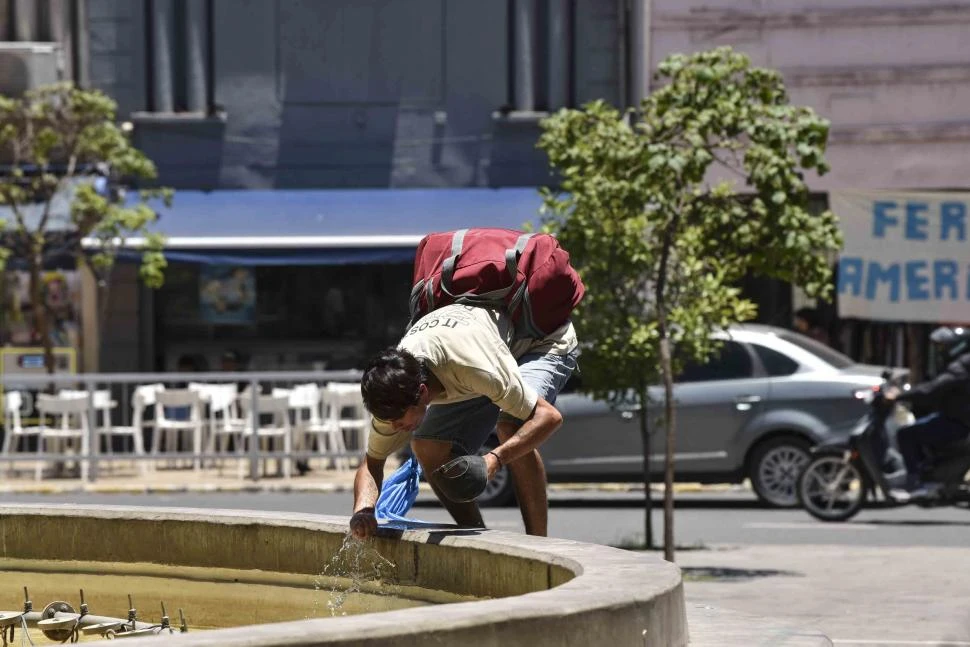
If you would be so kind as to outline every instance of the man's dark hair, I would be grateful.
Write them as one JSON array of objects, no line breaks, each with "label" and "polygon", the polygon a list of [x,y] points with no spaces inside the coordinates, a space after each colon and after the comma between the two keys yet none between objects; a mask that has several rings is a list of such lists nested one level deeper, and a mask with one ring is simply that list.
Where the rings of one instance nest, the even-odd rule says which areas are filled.
[{"label": "man's dark hair", "polygon": [[427,384],[428,374],[425,364],[406,350],[392,347],[383,351],[372,360],[366,369],[361,380],[361,390],[365,406],[376,418],[383,420],[394,420],[400,418],[407,408],[416,404],[420,397],[420,384]]}]

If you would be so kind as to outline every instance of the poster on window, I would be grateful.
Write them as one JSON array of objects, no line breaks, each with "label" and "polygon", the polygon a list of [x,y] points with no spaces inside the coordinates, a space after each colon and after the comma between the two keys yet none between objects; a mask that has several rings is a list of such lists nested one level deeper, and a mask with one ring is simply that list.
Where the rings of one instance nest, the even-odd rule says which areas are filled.
[{"label": "poster on window", "polygon": [[256,299],[255,278],[253,270],[245,267],[203,266],[200,271],[200,315],[204,322],[214,324],[243,325],[254,323]]},{"label": "poster on window", "polygon": [[838,300],[840,317],[900,322],[970,322],[970,247],[968,243],[968,213],[970,209],[970,193],[850,192],[833,192],[830,196],[830,208],[839,217],[845,241],[839,263]]},{"label": "poster on window", "polygon": [[[71,270],[43,271],[40,276],[42,297],[45,302],[51,343],[53,347],[77,348],[80,335],[80,314],[81,310],[80,279],[77,271]],[[2,322],[0,329],[3,344],[17,347],[39,345],[41,341],[35,329],[34,312],[31,296],[30,276],[28,271],[6,271],[2,275],[3,287]]]}]

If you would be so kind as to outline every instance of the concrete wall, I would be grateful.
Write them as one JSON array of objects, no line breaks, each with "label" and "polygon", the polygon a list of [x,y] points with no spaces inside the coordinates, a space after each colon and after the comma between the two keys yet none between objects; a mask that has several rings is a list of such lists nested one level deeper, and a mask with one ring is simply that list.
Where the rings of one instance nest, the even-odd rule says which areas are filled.
[{"label": "concrete wall", "polygon": [[90,85],[103,91],[117,101],[120,115],[125,116],[135,111],[144,110],[146,97],[144,2],[117,2],[113,0],[86,0],[88,26],[89,60],[89,73]]},{"label": "concrete wall", "polygon": [[759,0],[654,0],[652,10],[651,64],[674,52],[692,52],[726,44],[748,54],[755,64],[777,68],[783,73],[793,103],[809,105],[832,122],[829,158],[833,171],[811,183],[817,191],[844,188],[965,188],[970,170],[970,157],[964,152],[970,139],[970,39],[970,2],[911,1],[887,5],[883,0],[800,0],[776,4]]}]

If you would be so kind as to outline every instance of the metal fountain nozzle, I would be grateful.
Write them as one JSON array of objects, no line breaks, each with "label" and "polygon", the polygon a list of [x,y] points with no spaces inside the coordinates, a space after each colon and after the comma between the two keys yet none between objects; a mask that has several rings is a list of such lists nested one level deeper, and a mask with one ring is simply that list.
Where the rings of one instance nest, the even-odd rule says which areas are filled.
[{"label": "metal fountain nozzle", "polygon": [[84,593],[83,589],[80,589],[80,615],[83,616],[88,614],[89,610],[88,606],[85,602]]},{"label": "metal fountain nozzle", "polygon": [[133,629],[135,628],[135,624],[137,620],[137,611],[134,607],[132,599],[132,595],[128,594],[129,607],[127,619]]},{"label": "metal fountain nozzle", "polygon": [[170,619],[167,614],[164,602],[161,602],[161,607],[162,613],[161,622],[160,622],[162,630],[166,629],[170,629]]},{"label": "metal fountain nozzle", "polygon": [[182,608],[179,608],[180,624],[180,633],[184,633],[188,632],[188,628],[184,614]]},{"label": "metal fountain nozzle", "polygon": [[33,609],[32,602],[29,597],[28,588],[24,585],[24,595],[25,599],[24,606],[24,613],[30,613]]}]

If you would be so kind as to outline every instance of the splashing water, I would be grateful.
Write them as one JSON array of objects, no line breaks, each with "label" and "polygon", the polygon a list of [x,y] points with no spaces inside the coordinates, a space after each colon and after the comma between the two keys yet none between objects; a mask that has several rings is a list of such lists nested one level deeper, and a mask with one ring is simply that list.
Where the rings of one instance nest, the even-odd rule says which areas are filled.
[{"label": "splashing water", "polygon": [[[331,616],[347,615],[341,608],[350,595],[361,592],[364,582],[377,582],[379,589],[389,582],[397,565],[383,557],[369,541],[355,539],[349,532],[345,537],[340,548],[325,566],[319,576],[314,582],[314,589],[319,592],[328,589],[329,594],[326,606]],[[314,616],[319,617],[320,595],[314,600]],[[344,580],[349,580],[349,585],[344,585]]]}]

